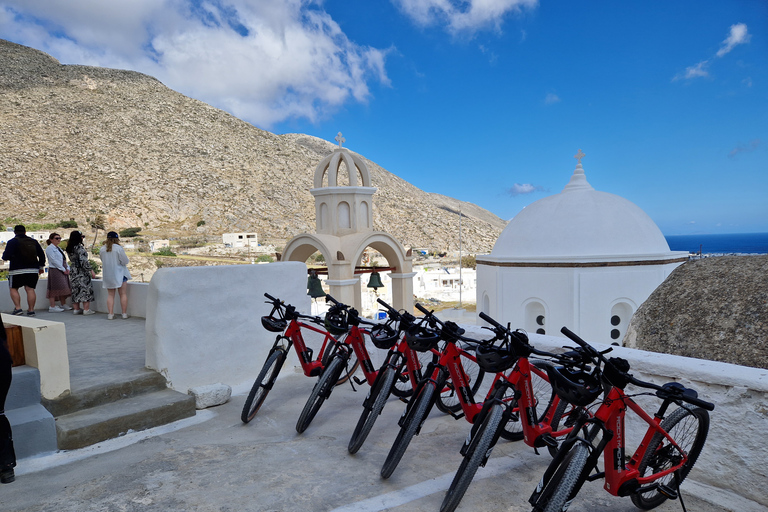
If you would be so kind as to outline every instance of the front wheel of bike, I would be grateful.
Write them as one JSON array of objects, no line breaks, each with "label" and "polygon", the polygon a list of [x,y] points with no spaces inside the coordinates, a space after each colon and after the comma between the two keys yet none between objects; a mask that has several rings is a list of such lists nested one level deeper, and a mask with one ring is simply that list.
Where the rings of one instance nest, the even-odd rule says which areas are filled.
[{"label": "front wheel of bike", "polygon": [[[670,435],[687,456],[687,460],[678,471],[679,479],[672,473],[656,480],[656,483],[677,489],[679,485],[686,477],[694,465],[706,441],[709,425],[709,414],[705,409],[680,407],[661,422],[660,427]],[[658,431],[652,438],[638,467],[641,476],[648,476],[663,471],[680,464],[683,455]],[[657,507],[668,498],[657,489],[643,493],[631,495],[632,502],[636,507],[647,510]]]},{"label": "front wheel of bike", "polygon": [[358,451],[365,441],[373,426],[384,407],[393,387],[396,371],[393,367],[388,366],[381,377],[373,388],[367,401],[373,404],[368,408],[364,407],[363,411],[360,417],[348,446],[348,450],[350,454],[354,454]]},{"label": "front wheel of bike", "polygon": [[286,358],[286,353],[283,349],[278,349],[270,355],[260,371],[246,400],[241,415],[241,420],[246,424],[252,420],[255,416],[273,385],[281,369]]},{"label": "front wheel of bike", "polygon": [[486,415],[480,427],[473,437],[460,466],[451,484],[440,508],[440,512],[453,512],[461,501],[479,466],[487,457],[492,447],[493,440],[501,422],[504,410],[500,404],[495,404]]},{"label": "front wheel of bike", "polygon": [[386,479],[392,474],[399,463],[413,437],[421,424],[428,414],[431,406],[433,394],[435,393],[435,383],[430,381],[425,383],[418,396],[415,397],[411,410],[407,416],[403,425],[400,430],[392,447],[389,452],[381,471],[381,476]]},{"label": "front wheel of bike", "polygon": [[333,388],[346,364],[343,356],[337,354],[330,362],[318,379],[307,401],[297,422],[296,427],[297,432],[302,433],[306,430],[314,418],[322,404],[330,395]]},{"label": "front wheel of bike", "polygon": [[589,450],[583,443],[577,442],[567,454],[555,473],[549,483],[540,496],[537,504],[548,499],[544,512],[562,512],[564,506],[569,499],[573,499],[571,495],[578,484],[587,461]]}]

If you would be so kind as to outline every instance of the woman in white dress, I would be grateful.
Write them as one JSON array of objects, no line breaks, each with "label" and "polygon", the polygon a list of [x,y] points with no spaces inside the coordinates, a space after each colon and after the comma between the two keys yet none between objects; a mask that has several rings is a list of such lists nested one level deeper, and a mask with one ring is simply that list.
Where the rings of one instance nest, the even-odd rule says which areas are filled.
[{"label": "woman in white dress", "polygon": [[109,321],[114,319],[114,307],[115,291],[119,290],[120,301],[122,312],[122,318],[126,319],[130,317],[127,313],[128,298],[127,300],[127,281],[132,278],[127,267],[129,260],[119,242],[119,237],[116,232],[110,231],[107,235],[106,243],[100,249],[100,255],[103,267],[102,271],[103,281],[103,287],[108,290],[107,304]]}]

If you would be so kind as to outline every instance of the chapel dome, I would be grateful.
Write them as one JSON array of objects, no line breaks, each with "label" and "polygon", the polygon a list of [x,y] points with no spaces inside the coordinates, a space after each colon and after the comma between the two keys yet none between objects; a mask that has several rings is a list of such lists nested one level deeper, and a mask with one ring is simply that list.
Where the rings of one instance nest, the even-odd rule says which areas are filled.
[{"label": "chapel dome", "polygon": [[613,194],[597,191],[587,182],[582,166],[579,162],[570,181],[560,193],[541,199],[526,207],[510,221],[499,237],[490,255],[504,260],[522,259],[567,260],[582,258],[632,259],[653,256],[670,256],[670,250],[666,239],[651,218],[640,208],[632,202]]}]

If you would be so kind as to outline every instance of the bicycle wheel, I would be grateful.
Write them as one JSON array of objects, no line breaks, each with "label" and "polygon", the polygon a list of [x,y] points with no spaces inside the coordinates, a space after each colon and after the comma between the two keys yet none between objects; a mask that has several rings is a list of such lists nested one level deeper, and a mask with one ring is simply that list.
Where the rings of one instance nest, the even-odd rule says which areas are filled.
[{"label": "bicycle wheel", "polygon": [[[554,392],[546,376],[546,366],[552,366],[551,363],[539,360],[530,361],[531,365],[536,367],[541,373],[531,371],[531,388],[535,405],[536,421],[539,421],[545,417],[552,403],[554,396]],[[517,441],[522,440],[524,436],[517,403],[514,399],[515,390],[512,388],[508,388],[504,397],[505,401],[510,400],[513,411],[508,421],[500,433],[501,437],[510,441]]]},{"label": "bicycle wheel", "polygon": [[354,454],[358,451],[365,441],[373,426],[384,407],[393,387],[393,383],[397,372],[394,368],[387,366],[381,377],[371,391],[367,401],[373,404],[368,408],[364,407],[351,439],[348,446],[348,450],[350,454]]},{"label": "bicycle wheel", "polygon": [[381,476],[386,479],[392,474],[405,452],[411,440],[424,419],[428,415],[433,395],[435,392],[435,384],[432,382],[427,382],[423,387],[420,393],[415,399],[412,408],[399,432],[393,445],[389,452],[381,471]]},{"label": "bicycle wheel", "polygon": [[[672,473],[659,479],[655,482],[675,489],[686,477],[694,465],[703,447],[707,437],[709,425],[709,414],[705,409],[680,407],[661,422],[660,427],[667,432],[682,450],[687,454],[688,460],[678,471],[679,475],[679,482]],[[652,438],[638,467],[641,476],[646,476],[663,471],[680,463],[682,456],[662,434],[657,432]],[[668,498],[656,489],[645,493],[633,494],[631,498],[633,503],[636,507],[647,510],[657,507]]]},{"label": "bicycle wheel", "polygon": [[333,358],[318,379],[305,405],[297,422],[296,427],[297,432],[303,433],[312,421],[323,403],[329,396],[345,365],[344,357],[340,354]]},{"label": "bicycle wheel", "polygon": [[[395,386],[392,391],[394,395],[400,398],[409,398],[413,393],[414,388],[417,383],[412,383],[407,372],[405,367],[395,382]],[[417,352],[418,358],[418,368],[421,372],[432,361],[435,355],[431,352]]]},{"label": "bicycle wheel", "polygon": [[[439,410],[444,413],[458,413],[461,409],[461,404],[450,377],[446,382],[437,398],[436,404]],[[473,396],[476,394],[482,383],[485,373],[479,366],[477,362],[467,357],[461,357],[460,361],[469,381],[470,386],[470,390]]]},{"label": "bicycle wheel", "polygon": [[285,351],[278,349],[267,358],[267,359],[256,379],[245,402],[241,415],[241,420],[246,424],[254,418],[259,409],[273,385],[282,367],[286,357]]},{"label": "bicycle wheel", "polygon": [[[589,449],[581,442],[577,442],[567,454],[550,481],[539,497],[537,504],[546,503],[545,512],[562,512],[574,489],[579,483],[580,477],[586,464],[589,453]],[[540,510],[538,507],[533,510]]]},{"label": "bicycle wheel", "polygon": [[477,470],[489,454],[495,434],[502,419],[503,407],[499,404],[495,404],[489,411],[473,438],[469,447],[441,505],[440,512],[453,512],[461,501]]}]

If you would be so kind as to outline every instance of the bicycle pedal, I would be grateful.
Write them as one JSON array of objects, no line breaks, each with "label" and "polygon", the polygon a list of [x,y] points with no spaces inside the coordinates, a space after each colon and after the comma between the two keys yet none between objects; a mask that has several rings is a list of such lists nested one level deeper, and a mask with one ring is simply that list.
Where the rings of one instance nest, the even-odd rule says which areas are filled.
[{"label": "bicycle pedal", "polygon": [[660,484],[657,488],[658,492],[663,495],[667,498],[673,500],[678,498],[678,494],[676,490],[664,484]]}]

